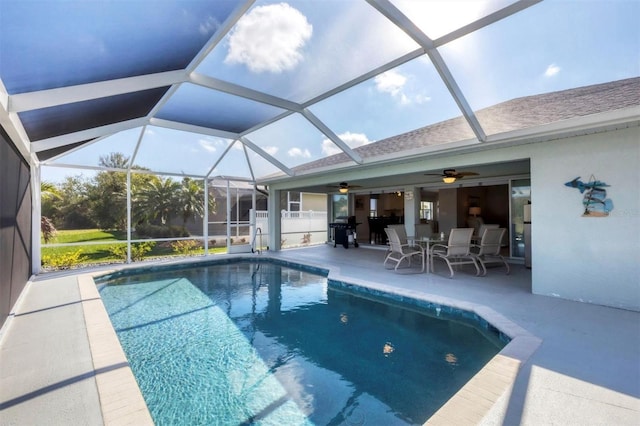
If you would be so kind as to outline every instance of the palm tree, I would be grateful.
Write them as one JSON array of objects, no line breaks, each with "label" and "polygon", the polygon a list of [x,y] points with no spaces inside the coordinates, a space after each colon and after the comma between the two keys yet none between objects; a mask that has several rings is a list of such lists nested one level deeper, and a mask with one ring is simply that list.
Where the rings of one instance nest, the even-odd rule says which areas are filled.
[{"label": "palm tree", "polygon": [[146,215],[149,220],[159,219],[164,226],[171,218],[175,214],[179,212],[178,195],[181,189],[181,185],[170,178],[161,179],[149,181],[141,191],[136,196],[140,210],[146,212]]},{"label": "palm tree", "polygon": [[187,177],[185,177],[182,182],[182,187],[178,197],[181,215],[185,226],[189,218],[204,215],[204,190],[203,185]]},{"label": "palm tree", "polygon": [[40,191],[42,200],[47,200],[62,199],[62,195],[60,191],[56,185],[49,182],[43,181],[41,183],[41,187]]}]

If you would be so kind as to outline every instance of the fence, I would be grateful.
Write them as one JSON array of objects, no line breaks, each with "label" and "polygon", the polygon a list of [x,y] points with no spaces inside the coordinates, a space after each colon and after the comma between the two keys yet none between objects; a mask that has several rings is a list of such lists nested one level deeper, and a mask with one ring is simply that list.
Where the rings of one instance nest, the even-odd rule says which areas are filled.
[{"label": "fence", "polygon": [[[281,247],[295,247],[303,245],[318,244],[324,244],[327,240],[327,231],[328,229],[327,212],[317,211],[287,211],[283,210],[281,213]],[[256,211],[256,227],[260,229],[265,242],[269,233],[268,222],[268,211]]]}]

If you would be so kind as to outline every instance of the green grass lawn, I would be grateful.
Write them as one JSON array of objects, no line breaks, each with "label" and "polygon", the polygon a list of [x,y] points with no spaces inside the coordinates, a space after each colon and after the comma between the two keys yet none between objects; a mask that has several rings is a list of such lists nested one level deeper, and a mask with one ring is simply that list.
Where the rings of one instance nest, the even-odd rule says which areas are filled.
[{"label": "green grass lawn", "polygon": [[[118,231],[106,231],[95,229],[87,230],[58,230],[54,239],[49,243],[54,244],[61,243],[104,242],[104,244],[93,244],[59,247],[43,247],[41,253],[44,266],[55,267],[61,263],[67,265],[118,262],[124,262],[123,258],[117,256],[109,249],[118,245],[126,244],[126,232]],[[151,251],[144,256],[150,258],[178,255],[171,246],[171,242],[157,242]],[[209,253],[226,253],[226,247],[209,247]],[[204,255],[204,249],[200,248],[190,252],[189,255]],[[132,235],[133,240],[137,237]]]},{"label": "green grass lawn", "polygon": [[[104,241],[109,241],[126,240],[126,232],[118,231],[106,231],[95,229],[83,229],[81,230],[61,230],[57,231],[56,235],[50,243],[66,243]],[[40,241],[44,244],[43,240]]]}]

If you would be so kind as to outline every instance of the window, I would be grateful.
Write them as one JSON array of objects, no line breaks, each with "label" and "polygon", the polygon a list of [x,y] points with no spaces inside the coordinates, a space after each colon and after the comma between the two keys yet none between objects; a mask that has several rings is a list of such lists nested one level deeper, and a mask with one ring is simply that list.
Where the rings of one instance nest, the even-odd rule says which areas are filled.
[{"label": "window", "polygon": [[419,215],[420,219],[431,220],[433,219],[433,202],[427,201],[421,201],[420,204],[420,210]]},{"label": "window", "polygon": [[301,192],[286,192],[286,200],[283,196],[281,199],[281,210],[283,209],[287,211],[295,212],[300,211],[301,207]]},{"label": "window", "polygon": [[334,194],[332,197],[332,221],[335,222],[339,218],[346,218],[348,215],[348,196],[345,194]]},{"label": "window", "polygon": [[371,198],[370,201],[370,210],[369,217],[377,217],[377,211],[378,199],[376,198]]}]

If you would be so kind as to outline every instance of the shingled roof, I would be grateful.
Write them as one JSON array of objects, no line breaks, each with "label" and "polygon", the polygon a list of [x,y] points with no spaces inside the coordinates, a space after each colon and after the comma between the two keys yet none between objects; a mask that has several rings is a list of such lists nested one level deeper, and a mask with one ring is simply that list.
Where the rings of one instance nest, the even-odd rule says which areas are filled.
[{"label": "shingled roof", "polygon": [[[627,108],[640,105],[640,77],[633,78],[538,95],[518,98],[477,111],[476,115],[487,135],[491,135],[540,126],[564,120]],[[362,146],[354,149],[364,159],[432,146],[474,139],[474,134],[461,116]],[[346,154],[341,153],[295,167],[295,172],[306,172],[353,161]]]}]

